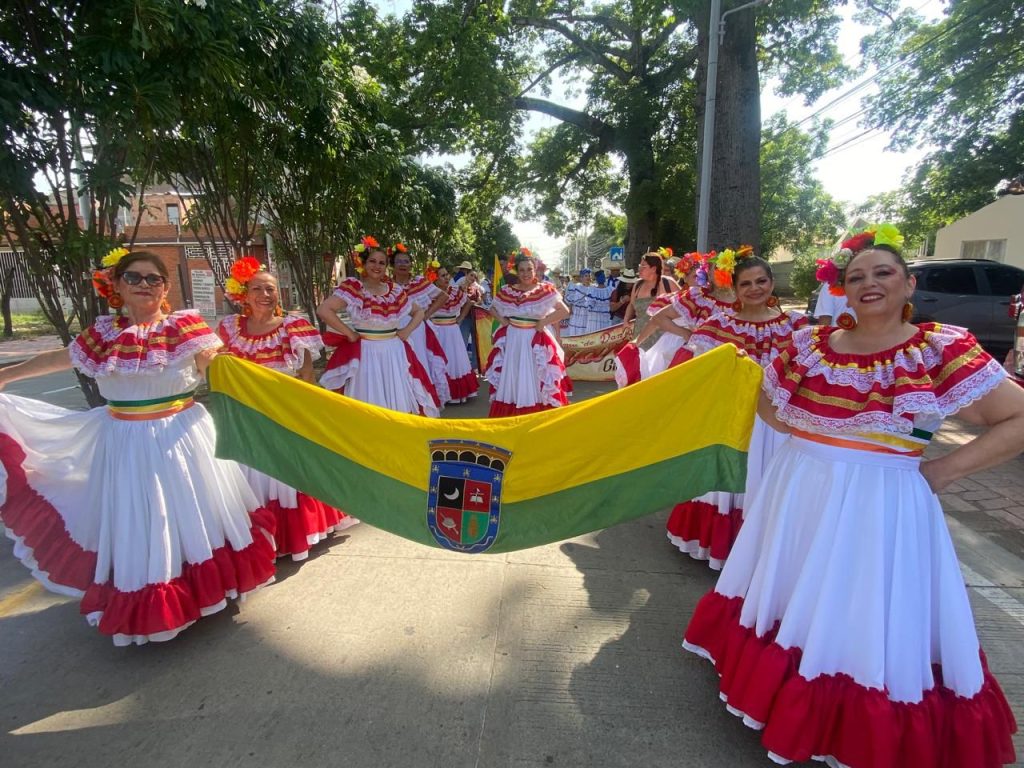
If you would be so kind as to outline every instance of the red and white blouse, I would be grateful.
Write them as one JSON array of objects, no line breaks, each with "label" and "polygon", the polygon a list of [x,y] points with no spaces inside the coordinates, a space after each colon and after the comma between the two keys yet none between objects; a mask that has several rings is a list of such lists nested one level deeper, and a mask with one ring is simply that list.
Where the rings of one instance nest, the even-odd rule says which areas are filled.
[{"label": "red and white blouse", "polygon": [[823,435],[840,435],[874,450],[918,455],[944,419],[993,390],[1007,376],[1003,367],[983,350],[967,329],[935,323],[922,323],[908,342],[872,354],[846,354],[833,351],[828,341],[838,328],[821,326],[797,331],[792,344],[766,368],[763,386],[782,421],[799,431]]},{"label": "red and white blouse", "polygon": [[220,348],[221,341],[199,314],[186,310],[172,313],[155,323],[135,324],[125,316],[107,315],[98,317],[93,325],[83,331],[72,343],[69,348],[72,365],[83,373],[95,379],[114,375],[157,374],[169,367],[177,367],[204,350]]},{"label": "red and white blouse", "polygon": [[324,346],[318,331],[304,316],[287,315],[276,329],[260,334],[252,334],[247,330],[248,318],[241,315],[231,315],[223,319],[218,328],[218,334],[231,354],[294,377],[302,367],[306,351],[312,360],[316,360]]},{"label": "red and white blouse", "polygon": [[399,284],[385,280],[386,292],[378,297],[367,291],[360,280],[356,278],[347,278],[338,285],[333,294],[345,302],[347,312],[355,330],[392,331],[405,326],[410,321],[413,305],[406,291]]},{"label": "red and white blouse", "polygon": [[695,356],[724,344],[731,344],[745,351],[749,357],[763,367],[767,366],[791,344],[794,332],[808,325],[807,318],[799,313],[781,313],[778,317],[763,321],[742,320],[731,314],[716,312],[696,327],[686,346]]}]

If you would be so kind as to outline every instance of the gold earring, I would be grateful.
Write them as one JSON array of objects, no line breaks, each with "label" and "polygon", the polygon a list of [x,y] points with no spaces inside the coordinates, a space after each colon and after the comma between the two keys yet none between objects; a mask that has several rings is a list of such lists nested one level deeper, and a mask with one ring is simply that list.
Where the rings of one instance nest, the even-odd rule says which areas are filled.
[{"label": "gold earring", "polygon": [[910,323],[914,313],[914,305],[908,300],[904,305],[902,311],[902,318],[903,322]]}]

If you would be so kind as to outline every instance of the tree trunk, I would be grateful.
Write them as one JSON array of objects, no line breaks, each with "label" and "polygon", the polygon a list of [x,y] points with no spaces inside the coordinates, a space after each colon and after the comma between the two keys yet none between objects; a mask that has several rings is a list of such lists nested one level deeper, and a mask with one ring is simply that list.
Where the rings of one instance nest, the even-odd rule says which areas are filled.
[{"label": "tree trunk", "polygon": [[[747,9],[728,16],[725,37],[719,49],[714,141],[712,160],[708,248],[716,250],[750,243],[758,253],[760,248],[760,137],[761,133],[759,77],[756,54],[755,9]],[[699,148],[703,146],[703,128],[706,87],[709,5],[704,2],[698,16],[699,47],[697,123]],[[702,173],[702,151],[698,149],[698,174]],[[723,12],[736,3],[723,2]]]},{"label": "tree trunk", "polygon": [[10,306],[11,302],[15,272],[15,267],[10,267],[4,275],[0,287],[0,311],[2,311],[3,321],[3,337],[8,339],[13,337],[13,326]]},{"label": "tree trunk", "polygon": [[622,134],[628,137],[628,146],[622,148],[626,158],[629,186],[625,202],[626,228],[624,247],[624,259],[627,267],[635,269],[642,255],[658,245],[655,241],[658,221],[656,166],[652,141],[654,127],[642,123],[626,127]]}]

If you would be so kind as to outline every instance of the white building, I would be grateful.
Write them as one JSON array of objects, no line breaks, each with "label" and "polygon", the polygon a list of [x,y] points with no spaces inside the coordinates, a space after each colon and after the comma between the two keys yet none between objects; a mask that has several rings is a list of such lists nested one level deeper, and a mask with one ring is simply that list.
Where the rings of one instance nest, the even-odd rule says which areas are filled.
[{"label": "white building", "polygon": [[1024,194],[1006,194],[987,206],[939,230],[937,234],[933,259],[976,258],[989,259],[1024,269]]}]

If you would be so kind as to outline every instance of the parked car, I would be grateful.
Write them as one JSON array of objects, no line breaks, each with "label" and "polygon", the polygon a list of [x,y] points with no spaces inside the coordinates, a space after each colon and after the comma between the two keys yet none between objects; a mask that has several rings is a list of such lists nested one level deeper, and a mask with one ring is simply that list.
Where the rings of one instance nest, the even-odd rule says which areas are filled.
[{"label": "parked car", "polygon": [[1012,379],[1024,388],[1024,310],[1024,292],[1012,297],[1011,311],[1015,314],[1017,319],[1015,335],[1013,339],[1013,347],[1007,355],[1005,366]]},{"label": "parked car", "polygon": [[917,260],[909,262],[910,272],[917,277],[917,286],[912,299],[915,309],[914,322],[936,321],[968,328],[988,351],[1001,361],[1011,347],[1017,323],[1012,314],[1012,296],[1020,293],[1024,282],[1024,270],[993,261],[976,259],[952,259],[948,260]]}]

